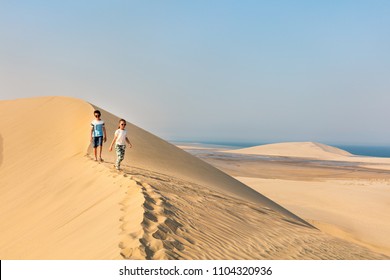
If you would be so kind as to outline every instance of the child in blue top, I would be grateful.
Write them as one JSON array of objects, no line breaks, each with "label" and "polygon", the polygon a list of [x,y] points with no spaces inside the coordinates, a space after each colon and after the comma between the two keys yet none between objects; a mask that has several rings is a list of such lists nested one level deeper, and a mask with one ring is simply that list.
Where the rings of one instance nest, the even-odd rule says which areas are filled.
[{"label": "child in blue top", "polygon": [[94,150],[95,161],[97,161],[97,147],[100,147],[99,154],[99,160],[103,162],[102,155],[102,151],[103,141],[106,142],[106,131],[103,120],[101,120],[101,114],[99,110],[95,110],[94,113],[95,118],[91,123],[91,143],[93,144]]}]

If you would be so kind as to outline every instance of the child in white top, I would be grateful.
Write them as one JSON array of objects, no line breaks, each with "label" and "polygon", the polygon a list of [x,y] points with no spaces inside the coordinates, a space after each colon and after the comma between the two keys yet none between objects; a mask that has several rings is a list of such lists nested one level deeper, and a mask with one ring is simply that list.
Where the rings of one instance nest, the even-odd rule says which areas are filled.
[{"label": "child in white top", "polygon": [[120,164],[124,158],[126,145],[126,141],[131,149],[132,145],[127,136],[127,131],[125,130],[126,122],[124,119],[120,119],[118,128],[115,132],[115,135],[113,140],[109,148],[109,151],[112,151],[112,149],[115,142],[115,148],[117,156],[115,167],[118,170],[120,170]]}]

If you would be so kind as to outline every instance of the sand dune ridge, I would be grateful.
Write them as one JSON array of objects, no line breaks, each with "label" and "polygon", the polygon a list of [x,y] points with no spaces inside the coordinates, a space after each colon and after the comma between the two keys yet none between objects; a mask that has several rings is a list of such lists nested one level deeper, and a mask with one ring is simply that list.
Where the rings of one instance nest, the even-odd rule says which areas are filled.
[{"label": "sand dune ridge", "polygon": [[323,144],[314,142],[288,142],[284,143],[279,143],[263,145],[246,148],[227,151],[225,152],[246,154],[263,155],[276,156],[291,157],[311,158],[320,159],[341,159],[344,157],[353,156],[350,153],[341,149]]},{"label": "sand dune ridge", "polygon": [[[1,153],[3,160],[0,170],[0,223],[2,227],[0,234],[0,259],[241,259],[382,259],[387,257],[346,241],[340,240],[321,232],[281,206],[217,169],[190,155],[157,137],[129,123],[128,129],[134,148],[127,150],[122,173],[112,168],[115,157],[114,153],[108,153],[106,143],[103,163],[93,162],[89,145],[89,126],[95,107],[81,100],[65,97],[43,97],[0,102],[0,123],[3,146]],[[102,110],[110,142],[117,125],[118,117]],[[26,135],[30,145],[26,145]]]}]

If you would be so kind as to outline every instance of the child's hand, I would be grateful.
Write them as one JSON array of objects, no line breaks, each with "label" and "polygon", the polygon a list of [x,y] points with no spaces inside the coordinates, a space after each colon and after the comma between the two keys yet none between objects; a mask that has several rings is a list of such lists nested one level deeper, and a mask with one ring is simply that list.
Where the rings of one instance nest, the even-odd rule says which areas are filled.
[{"label": "child's hand", "polygon": [[112,146],[110,146],[109,149],[110,153],[112,150]]}]

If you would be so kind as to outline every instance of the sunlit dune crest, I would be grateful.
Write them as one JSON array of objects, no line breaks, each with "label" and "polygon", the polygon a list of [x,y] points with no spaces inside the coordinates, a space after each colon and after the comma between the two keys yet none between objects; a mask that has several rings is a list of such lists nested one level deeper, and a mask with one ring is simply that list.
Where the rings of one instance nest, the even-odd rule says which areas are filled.
[{"label": "sunlit dune crest", "polygon": [[104,145],[103,164],[92,160],[89,142],[90,123],[96,107],[82,100],[65,97],[41,97],[37,98],[0,101],[0,204],[0,259],[384,259],[389,258],[357,244],[328,235],[265,196],[210,165],[136,126],[128,120],[128,135],[133,145],[133,149],[127,149],[122,172],[113,168],[115,154],[107,151],[120,117],[101,110],[109,138]]},{"label": "sunlit dune crest", "polygon": [[311,158],[320,159],[341,159],[346,157],[353,156],[350,153],[341,149],[323,144],[314,142],[287,142],[285,143],[279,143],[263,145],[240,149],[227,151],[233,153],[250,154],[259,155],[280,156],[289,157]]}]

